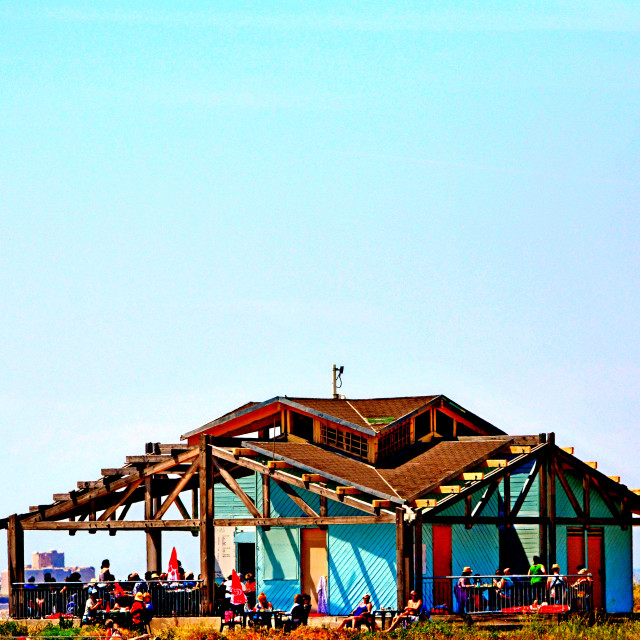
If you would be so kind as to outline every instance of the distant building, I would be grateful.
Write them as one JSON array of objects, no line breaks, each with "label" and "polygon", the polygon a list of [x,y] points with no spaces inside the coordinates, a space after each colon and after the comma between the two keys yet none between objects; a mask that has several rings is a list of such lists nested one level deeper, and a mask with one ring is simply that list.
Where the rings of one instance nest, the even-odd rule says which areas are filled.
[{"label": "distant building", "polygon": [[[75,571],[80,574],[82,582],[88,582],[95,577],[95,568],[90,566],[75,566],[65,567],[64,553],[54,550],[50,550],[46,552],[33,552],[32,557],[32,565],[25,565],[25,581],[33,576],[36,582],[44,582],[44,574],[49,573],[56,582],[61,582]],[[8,595],[8,569],[1,573],[0,595]]]}]

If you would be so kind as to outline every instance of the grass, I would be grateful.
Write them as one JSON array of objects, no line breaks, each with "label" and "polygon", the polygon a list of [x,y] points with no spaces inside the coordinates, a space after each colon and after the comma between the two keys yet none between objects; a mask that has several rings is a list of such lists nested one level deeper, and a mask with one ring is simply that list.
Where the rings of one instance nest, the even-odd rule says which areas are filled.
[{"label": "grass", "polygon": [[[160,640],[246,640],[370,640],[388,638],[395,640],[636,640],[640,638],[640,621],[628,621],[616,623],[604,621],[589,626],[584,620],[576,619],[551,626],[535,619],[528,621],[520,629],[506,630],[459,625],[443,622],[433,622],[396,631],[388,636],[378,633],[343,631],[318,627],[303,627],[287,635],[282,630],[242,629],[229,630],[224,636],[219,633],[217,625],[198,621],[178,627],[168,627],[159,635]],[[31,637],[76,636],[91,638],[104,635],[103,627],[87,627],[68,629],[49,624],[36,631],[31,630]],[[29,635],[27,627],[17,622],[10,621],[0,623],[0,636],[20,638]]]}]

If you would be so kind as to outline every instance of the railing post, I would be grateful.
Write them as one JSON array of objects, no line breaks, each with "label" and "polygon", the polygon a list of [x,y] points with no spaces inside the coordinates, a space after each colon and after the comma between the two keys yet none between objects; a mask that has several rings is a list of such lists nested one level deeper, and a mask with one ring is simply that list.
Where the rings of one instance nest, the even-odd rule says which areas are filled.
[{"label": "railing post", "polygon": [[214,590],[215,578],[215,530],[212,523],[214,516],[214,494],[212,453],[210,448],[211,436],[205,434],[200,436],[199,485],[200,507],[199,513],[200,517],[200,555],[202,584],[201,605],[201,615],[206,616],[212,614],[215,594]]},{"label": "railing post", "polygon": [[9,600],[9,617],[18,617],[18,602],[20,591],[14,588],[14,583],[24,583],[24,530],[16,514],[9,516],[7,532],[8,554],[8,578]]}]

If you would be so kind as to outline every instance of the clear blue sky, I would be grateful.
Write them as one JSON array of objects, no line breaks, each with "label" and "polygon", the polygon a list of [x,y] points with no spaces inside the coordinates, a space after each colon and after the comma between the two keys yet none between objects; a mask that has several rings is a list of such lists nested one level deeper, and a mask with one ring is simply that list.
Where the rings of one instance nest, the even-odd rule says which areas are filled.
[{"label": "clear blue sky", "polygon": [[[344,393],[353,397],[443,393],[511,433],[556,432],[558,441],[632,487],[640,487],[638,292],[639,205],[640,7],[637,3],[456,2],[176,3],[154,2],[3,2],[0,6],[0,262],[0,424],[2,443],[0,516],[22,511],[124,462],[125,456],[142,452],[146,441],[168,441],[247,401],[287,395],[330,395],[330,364],[345,364]],[[29,535],[25,551],[62,549],[71,564],[95,564],[110,554],[117,576],[145,567],[143,535]],[[175,538],[186,567],[197,569],[197,540],[185,535]],[[0,568],[6,568],[5,533],[0,536]]]}]

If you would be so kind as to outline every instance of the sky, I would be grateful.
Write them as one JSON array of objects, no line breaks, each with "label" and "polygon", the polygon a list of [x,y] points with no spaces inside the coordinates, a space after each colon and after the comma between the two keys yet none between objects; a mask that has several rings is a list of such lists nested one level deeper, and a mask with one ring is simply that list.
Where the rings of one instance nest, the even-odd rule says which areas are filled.
[{"label": "sky", "polygon": [[[332,364],[345,365],[343,393],[353,398],[442,393],[511,434],[556,432],[557,441],[633,488],[640,487],[638,291],[639,263],[640,6],[634,2],[322,2],[114,2],[3,2],[0,6],[0,442],[0,517],[25,510],[123,463],[127,455],[142,454],[147,441],[178,442],[181,435],[246,402],[281,395],[330,396]],[[24,551],[64,550],[68,565],[98,565],[108,556],[117,577],[146,568],[144,534],[99,535],[27,532]],[[186,568],[198,570],[197,539],[180,533],[164,537],[165,557],[175,544]],[[640,532],[634,532],[634,566],[640,567]]]}]

